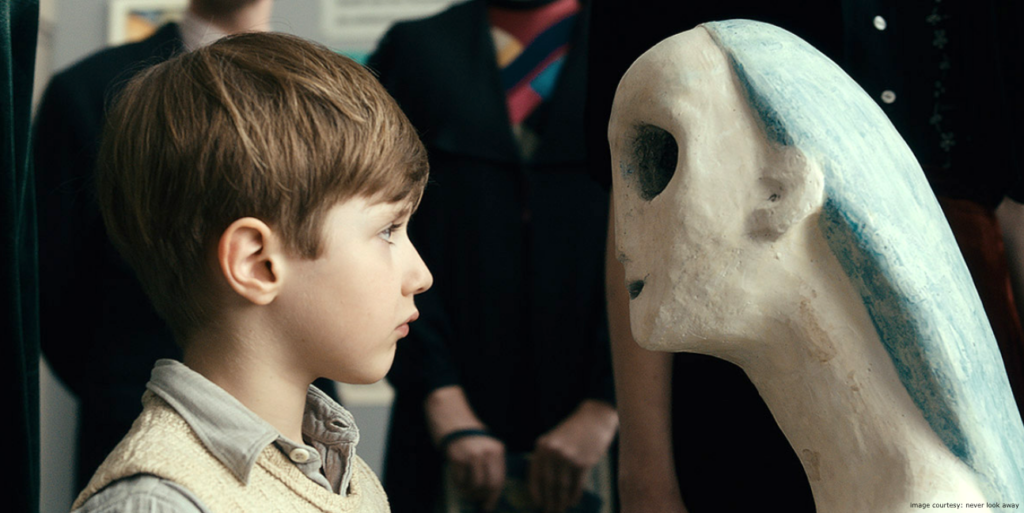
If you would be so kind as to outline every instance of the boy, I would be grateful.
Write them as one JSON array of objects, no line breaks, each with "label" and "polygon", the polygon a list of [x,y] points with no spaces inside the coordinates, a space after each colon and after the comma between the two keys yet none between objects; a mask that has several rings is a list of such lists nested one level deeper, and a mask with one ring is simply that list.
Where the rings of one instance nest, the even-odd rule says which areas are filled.
[{"label": "boy", "polygon": [[425,152],[410,123],[372,75],[357,64],[322,47],[283,34],[248,34],[229,38],[148,69],[129,83],[109,115],[97,173],[98,197],[108,232],[183,347],[184,363],[159,360],[143,397],[144,411],[75,502],[80,511],[388,511],[387,500],[374,474],[354,453],[358,435],[350,414],[309,384],[320,376],[354,384],[380,380],[390,368],[397,340],[408,334],[408,323],[418,318],[412,297],[430,287],[433,279],[403,230],[428,179]]}]

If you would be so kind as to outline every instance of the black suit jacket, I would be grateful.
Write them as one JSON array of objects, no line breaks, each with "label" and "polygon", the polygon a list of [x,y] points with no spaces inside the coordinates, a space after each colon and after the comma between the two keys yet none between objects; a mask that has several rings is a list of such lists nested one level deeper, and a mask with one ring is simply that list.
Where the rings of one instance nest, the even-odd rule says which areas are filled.
[{"label": "black suit jacket", "polygon": [[[884,0],[847,0],[843,1],[845,26],[843,67],[881,107],[918,158],[935,194],[941,197],[967,199],[994,210],[1006,195],[1024,202],[1024,160],[1021,153],[1024,75],[1021,64],[1024,43],[1019,34],[1024,7],[1020,1],[986,0],[951,2],[913,2],[906,5]],[[887,103],[879,99],[884,90],[895,94],[895,101]],[[876,27],[872,22],[876,16],[886,23]]]},{"label": "black suit jacket", "polygon": [[408,338],[400,343],[390,379],[397,390],[385,478],[395,512],[423,510],[439,488],[440,459],[426,434],[421,402],[427,393],[444,385],[462,385],[475,412],[512,452],[532,450],[537,437],[555,426],[587,397],[612,402],[612,384],[603,295],[603,253],[607,213],[607,194],[587,176],[584,136],[585,22],[578,19],[565,65],[538,124],[541,143],[530,161],[521,156],[511,129],[484,2],[474,1],[457,5],[430,19],[397,24],[387,33],[369,63],[420,132],[430,157],[431,175],[421,206],[410,225],[412,238],[434,276],[434,288],[416,299],[422,315]]},{"label": "black suit jacket", "polygon": [[132,273],[108,240],[95,199],[93,173],[107,106],[130,78],[147,66],[164,61],[183,49],[176,25],[168,23],[144,41],[100,51],[51,78],[36,117],[34,151],[39,219],[41,347],[55,373],[80,399],[78,482],[84,484],[105,456],[123,436],[141,410],[140,398],[154,360],[164,357],[181,357],[169,330],[155,312]]}]

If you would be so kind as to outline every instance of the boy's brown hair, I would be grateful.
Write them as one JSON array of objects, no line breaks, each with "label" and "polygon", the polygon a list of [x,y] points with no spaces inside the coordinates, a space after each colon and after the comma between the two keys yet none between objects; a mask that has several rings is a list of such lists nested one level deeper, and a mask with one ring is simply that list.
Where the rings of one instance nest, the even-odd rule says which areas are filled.
[{"label": "boy's brown hair", "polygon": [[181,339],[207,320],[211,311],[209,252],[232,221],[249,216],[263,220],[282,236],[286,247],[295,254],[310,259],[320,256],[323,221],[328,209],[357,195],[388,202],[418,202],[428,175],[425,149],[409,121],[375,78],[360,65],[317,44],[284,34],[261,33],[232,36],[150,68],[128,83],[109,114],[98,159],[97,180],[98,199],[109,236],[136,273],[156,309]]}]

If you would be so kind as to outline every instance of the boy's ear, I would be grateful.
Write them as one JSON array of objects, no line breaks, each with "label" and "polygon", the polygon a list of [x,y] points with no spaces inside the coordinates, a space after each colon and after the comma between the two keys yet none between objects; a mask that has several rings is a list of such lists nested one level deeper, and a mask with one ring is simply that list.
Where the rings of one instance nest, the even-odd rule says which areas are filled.
[{"label": "boy's ear", "polygon": [[823,174],[816,162],[808,159],[801,150],[793,146],[778,147],[759,179],[757,202],[747,221],[747,232],[752,238],[773,241],[809,215],[820,208],[824,200]]},{"label": "boy's ear", "polygon": [[284,259],[283,248],[280,240],[269,226],[255,218],[247,217],[236,220],[223,232],[219,241],[217,259],[220,270],[233,290],[254,304],[263,305],[271,303],[277,296],[281,288]]}]

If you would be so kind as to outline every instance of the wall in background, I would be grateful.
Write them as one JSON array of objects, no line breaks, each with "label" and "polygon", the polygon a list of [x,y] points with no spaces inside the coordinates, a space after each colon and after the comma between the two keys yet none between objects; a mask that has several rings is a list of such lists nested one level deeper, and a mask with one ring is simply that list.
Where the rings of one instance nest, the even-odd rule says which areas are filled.
[{"label": "wall in background", "polygon": [[[394,20],[421,17],[439,11],[454,1],[448,0],[275,0],[272,26],[274,30],[286,32],[317,41],[329,47],[348,54],[364,55],[371,51],[384,31]],[[108,0],[50,0],[55,6],[51,69],[60,70],[107,45]]]}]

